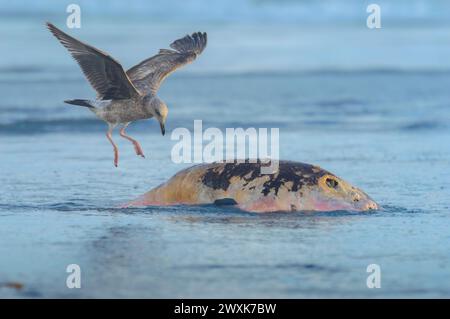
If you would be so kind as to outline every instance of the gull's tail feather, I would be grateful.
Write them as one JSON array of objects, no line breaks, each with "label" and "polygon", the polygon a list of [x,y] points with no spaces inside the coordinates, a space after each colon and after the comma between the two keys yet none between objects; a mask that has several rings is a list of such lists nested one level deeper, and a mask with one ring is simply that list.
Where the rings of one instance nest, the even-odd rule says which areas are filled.
[{"label": "gull's tail feather", "polygon": [[72,100],[66,100],[64,101],[65,103],[75,105],[82,106],[90,108],[94,108],[96,107],[91,104],[91,101],[82,99],[76,99]]}]

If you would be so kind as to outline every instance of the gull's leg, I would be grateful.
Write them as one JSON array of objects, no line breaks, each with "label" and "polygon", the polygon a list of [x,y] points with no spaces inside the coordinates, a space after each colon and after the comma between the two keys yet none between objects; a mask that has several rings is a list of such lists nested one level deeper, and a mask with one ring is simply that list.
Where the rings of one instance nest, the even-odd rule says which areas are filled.
[{"label": "gull's leg", "polygon": [[109,126],[106,136],[112,145],[114,150],[114,164],[116,168],[118,166],[118,162],[119,154],[117,145],[116,145],[112,139],[112,132],[116,125],[112,124],[108,124]]},{"label": "gull's leg", "polygon": [[130,123],[126,123],[121,129],[120,132],[120,136],[121,136],[133,143],[135,150],[136,154],[139,156],[145,157],[143,153],[142,149],[138,141],[137,141],[129,136],[125,133],[125,130],[129,124]]}]

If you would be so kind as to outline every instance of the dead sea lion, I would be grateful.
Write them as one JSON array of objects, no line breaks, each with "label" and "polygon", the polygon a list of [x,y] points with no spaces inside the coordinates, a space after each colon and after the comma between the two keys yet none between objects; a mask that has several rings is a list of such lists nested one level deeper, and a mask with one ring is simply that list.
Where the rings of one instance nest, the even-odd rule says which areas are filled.
[{"label": "dead sea lion", "polygon": [[233,204],[245,211],[258,212],[293,211],[332,211],[339,210],[364,211],[378,209],[378,205],[367,194],[331,173],[316,166],[303,163],[287,161],[280,161],[278,171],[273,174],[261,174],[262,162],[252,163],[247,162],[243,163],[223,163],[201,164],[180,171],[166,182],[146,193],[137,199],[125,205],[125,207],[174,205],[181,204],[189,205],[210,204]]}]

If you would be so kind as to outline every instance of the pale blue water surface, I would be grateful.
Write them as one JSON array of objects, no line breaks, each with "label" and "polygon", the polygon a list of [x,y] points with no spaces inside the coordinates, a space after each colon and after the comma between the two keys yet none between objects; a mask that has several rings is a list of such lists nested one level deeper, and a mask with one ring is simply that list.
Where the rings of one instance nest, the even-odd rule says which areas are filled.
[{"label": "pale blue water surface", "polygon": [[[68,54],[42,26],[47,19],[64,28],[66,3],[57,6],[48,1],[30,6],[18,1],[13,7],[4,2],[0,27],[0,180],[0,297],[40,298],[57,297],[245,298],[386,297],[450,297],[450,221],[449,214],[450,182],[450,32],[447,2],[411,1],[410,14],[399,14],[403,1],[386,7],[386,22],[381,30],[368,30],[365,25],[365,1],[343,1],[342,15],[314,1],[303,3],[287,2],[279,6],[270,1],[244,1],[212,5],[210,16],[201,13],[204,3],[195,0],[173,16],[176,5],[161,1],[151,8],[142,0],[126,8],[115,1],[106,9],[86,2],[81,30],[65,30],[110,53],[128,68],[188,32],[203,30],[209,32],[209,47],[195,63],[169,76],[159,92],[170,108],[167,125],[168,135],[161,137],[156,121],[144,121],[130,125],[129,134],[140,140],[147,158],[137,158],[129,142],[115,137],[122,154],[118,169],[112,165],[112,148],[104,136],[106,126],[85,109],[61,103],[68,98],[91,98],[95,95]],[[232,208],[211,206],[128,209],[117,209],[117,205],[144,193],[188,165],[172,163],[170,132],[177,127],[192,127],[194,119],[203,119],[203,127],[275,127],[280,129],[280,158],[317,164],[365,190],[384,207],[381,211],[362,214],[343,212],[308,214],[298,213],[258,214],[244,213]],[[82,289],[67,289],[65,266],[75,263],[82,269]],[[366,266],[374,263],[381,266],[381,289],[366,288]],[[23,289],[1,288],[1,284],[15,282],[23,284]],[[146,19],[145,11],[154,19]]]}]

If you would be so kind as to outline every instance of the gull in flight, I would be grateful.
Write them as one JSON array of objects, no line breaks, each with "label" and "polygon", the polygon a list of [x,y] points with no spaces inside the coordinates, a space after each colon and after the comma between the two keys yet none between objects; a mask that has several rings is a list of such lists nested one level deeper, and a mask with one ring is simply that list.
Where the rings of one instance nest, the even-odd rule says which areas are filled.
[{"label": "gull in flight", "polygon": [[134,146],[137,155],[144,157],[140,143],[126,134],[125,129],[133,121],[155,117],[159,122],[162,135],[165,135],[165,123],[168,112],[168,106],[156,95],[160,85],[167,76],[180,67],[192,62],[200,55],[207,45],[207,34],[199,32],[188,35],[169,44],[172,49],[160,49],[158,54],[143,61],[125,72],[121,64],[108,54],[78,40],[70,36],[57,28],[52,23],[46,23],[47,27],[68,51],[81,67],[82,71],[91,85],[97,92],[96,100],[77,99],[64,101],[65,103],[87,107],[99,118],[105,121],[109,126],[106,135],[114,150],[114,164],[117,168],[119,155],[118,149],[112,138],[112,133],[114,128],[121,124],[120,136],[130,141]]}]

